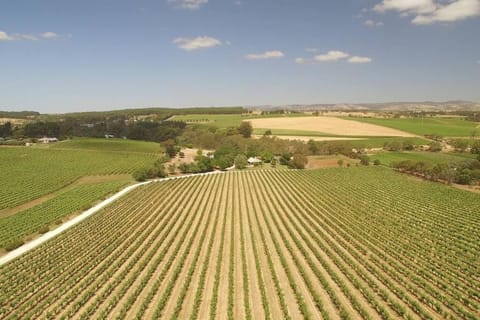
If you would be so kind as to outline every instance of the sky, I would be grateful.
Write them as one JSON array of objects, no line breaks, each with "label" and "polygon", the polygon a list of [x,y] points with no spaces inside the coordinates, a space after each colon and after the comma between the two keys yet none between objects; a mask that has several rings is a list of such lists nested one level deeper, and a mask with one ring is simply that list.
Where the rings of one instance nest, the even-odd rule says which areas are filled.
[{"label": "sky", "polygon": [[297,104],[467,100],[480,102],[480,0],[88,0],[76,1],[54,0],[17,0],[0,2],[0,110],[34,110],[46,113],[149,107],[275,105]]}]

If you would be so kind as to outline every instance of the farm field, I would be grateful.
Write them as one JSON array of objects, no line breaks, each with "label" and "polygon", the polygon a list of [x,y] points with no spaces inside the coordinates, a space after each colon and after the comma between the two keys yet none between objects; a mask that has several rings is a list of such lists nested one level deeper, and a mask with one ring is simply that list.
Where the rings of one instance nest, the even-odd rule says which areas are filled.
[{"label": "farm field", "polygon": [[252,170],[154,183],[142,187],[49,242],[0,268],[0,318],[11,319],[55,318],[178,319],[396,319],[475,319],[480,317],[480,255],[480,202],[477,195],[434,183],[414,180],[381,167],[296,171]]},{"label": "farm field", "polygon": [[120,139],[86,138],[76,138],[74,139],[62,141],[49,146],[51,149],[80,149],[85,150],[108,151],[130,152],[147,153],[159,153],[161,150],[160,144],[153,142]]},{"label": "farm field", "polygon": [[410,137],[414,136],[413,134],[395,129],[379,126],[381,125],[372,124],[332,117],[317,116],[315,117],[293,117],[254,119],[250,120],[253,127],[258,130],[289,130],[284,134],[291,135],[305,135],[295,133],[296,129],[304,133],[305,131],[320,132],[326,134],[344,136],[372,136],[376,137],[383,136],[389,136]]},{"label": "farm field", "polygon": [[402,161],[406,160],[419,161],[423,161],[427,163],[435,164],[444,163],[449,163],[457,161],[459,162],[470,158],[474,160],[475,155],[470,154],[466,153],[462,154],[452,153],[444,153],[422,152],[380,152],[371,156],[372,161],[376,159],[380,160],[382,164],[386,165],[390,165],[394,162]]},{"label": "farm field", "polygon": [[62,223],[64,219],[73,213],[85,210],[98,200],[118,190],[122,187],[130,183],[132,181],[123,179],[124,180],[79,185],[57,195],[51,199],[27,209],[5,217],[0,217],[0,248],[5,248],[9,249],[23,243],[26,237],[30,236],[41,230],[47,231],[52,225],[56,225]]},{"label": "farm field", "polygon": [[242,121],[251,121],[252,119],[267,118],[282,118],[303,117],[306,115],[302,113],[296,114],[290,114],[286,115],[282,114],[257,115],[235,114],[223,114],[219,115],[213,114],[177,115],[173,116],[168,120],[175,121],[182,121],[188,124],[202,124],[214,126],[219,128],[236,127],[240,125]]},{"label": "farm field", "polygon": [[0,161],[2,165],[0,176],[2,183],[0,190],[0,209],[13,208],[29,201],[36,199],[65,187],[82,177],[92,175],[109,175],[128,174],[140,167],[152,164],[158,156],[152,153],[148,153],[78,150],[60,150],[48,147],[0,147]]},{"label": "farm field", "polygon": [[[461,118],[408,118],[390,119],[368,118],[354,118],[356,121],[383,126],[412,133],[418,135],[439,135],[445,137],[470,137],[474,132],[477,137],[480,133],[480,123],[465,120]],[[351,118],[342,118],[346,120]]]}]

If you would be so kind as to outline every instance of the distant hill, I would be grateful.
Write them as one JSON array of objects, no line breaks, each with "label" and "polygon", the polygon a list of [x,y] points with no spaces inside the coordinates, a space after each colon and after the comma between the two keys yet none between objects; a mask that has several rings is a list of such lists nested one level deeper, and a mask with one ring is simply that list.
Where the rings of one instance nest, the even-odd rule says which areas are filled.
[{"label": "distant hill", "polygon": [[305,111],[357,111],[364,111],[368,110],[375,111],[435,111],[439,112],[468,111],[480,111],[480,102],[460,101],[455,101],[437,102],[425,101],[423,102],[400,102],[378,103],[340,104],[302,104],[280,105],[249,106],[247,109],[252,109],[268,111],[271,110],[280,110]]}]

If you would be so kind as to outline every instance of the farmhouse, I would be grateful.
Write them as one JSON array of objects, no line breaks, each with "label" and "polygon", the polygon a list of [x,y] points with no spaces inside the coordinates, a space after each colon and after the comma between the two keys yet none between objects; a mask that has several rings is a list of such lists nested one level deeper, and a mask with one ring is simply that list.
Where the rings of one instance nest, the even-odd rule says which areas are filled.
[{"label": "farmhouse", "polygon": [[55,137],[44,137],[37,140],[41,143],[42,143],[46,144],[56,142],[58,142],[58,139]]},{"label": "farmhouse", "polygon": [[254,157],[250,157],[247,161],[250,165],[258,165],[262,163],[262,160],[258,159]]}]

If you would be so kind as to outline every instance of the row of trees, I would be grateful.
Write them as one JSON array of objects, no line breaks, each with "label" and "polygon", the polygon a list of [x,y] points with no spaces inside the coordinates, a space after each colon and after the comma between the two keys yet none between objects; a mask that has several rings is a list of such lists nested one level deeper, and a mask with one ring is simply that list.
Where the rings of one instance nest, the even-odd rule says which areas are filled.
[{"label": "row of trees", "polygon": [[74,136],[79,137],[103,137],[107,134],[117,137],[125,137],[129,139],[160,142],[171,139],[175,139],[182,134],[186,124],[182,122],[175,122],[163,121],[159,122],[145,121],[107,120],[95,123],[86,123],[81,120],[73,118],[69,118],[63,121],[40,121],[28,123],[23,126],[13,126],[9,123],[0,126],[0,135],[5,138],[9,137],[18,138],[39,138],[45,136],[56,137],[61,139]]},{"label": "row of trees", "polygon": [[480,157],[476,160],[467,160],[458,162],[433,164],[422,161],[416,161],[408,160],[392,163],[392,167],[400,171],[409,173],[419,175],[433,181],[444,181],[448,183],[456,183],[465,185],[474,184],[480,184]]}]

